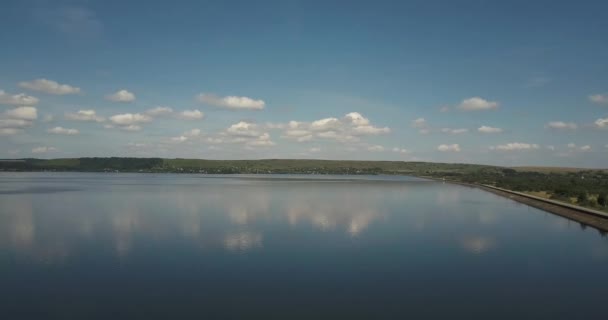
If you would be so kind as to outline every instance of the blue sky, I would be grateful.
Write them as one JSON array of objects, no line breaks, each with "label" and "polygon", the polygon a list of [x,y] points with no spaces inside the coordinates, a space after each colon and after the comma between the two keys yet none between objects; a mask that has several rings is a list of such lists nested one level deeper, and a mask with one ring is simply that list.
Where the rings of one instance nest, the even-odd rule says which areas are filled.
[{"label": "blue sky", "polygon": [[175,1],[4,1],[0,13],[0,157],[151,156],[222,159],[289,158],[356,159],[486,163],[502,165],[538,165],[607,167],[608,149],[608,1]]}]

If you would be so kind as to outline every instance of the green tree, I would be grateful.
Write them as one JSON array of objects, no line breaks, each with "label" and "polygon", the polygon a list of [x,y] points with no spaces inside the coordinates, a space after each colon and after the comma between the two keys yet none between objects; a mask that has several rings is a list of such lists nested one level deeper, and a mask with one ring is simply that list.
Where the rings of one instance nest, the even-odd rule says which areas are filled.
[{"label": "green tree", "polygon": [[577,197],[577,203],[580,204],[584,204],[588,202],[588,196],[586,192],[580,192]]},{"label": "green tree", "polygon": [[606,193],[601,193],[598,195],[597,202],[598,204],[603,207],[606,207],[608,201],[608,197]]}]

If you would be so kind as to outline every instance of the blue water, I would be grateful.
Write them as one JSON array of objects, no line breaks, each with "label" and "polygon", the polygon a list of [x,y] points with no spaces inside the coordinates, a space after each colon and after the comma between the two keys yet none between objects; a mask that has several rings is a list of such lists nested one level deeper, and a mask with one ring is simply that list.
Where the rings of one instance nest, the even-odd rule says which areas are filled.
[{"label": "blue water", "polygon": [[138,318],[255,319],[597,319],[605,316],[605,302],[608,296],[608,239],[597,230],[477,189],[408,177],[356,176],[223,176],[150,174],[33,173],[1,173],[0,178],[0,319],[134,319]]}]

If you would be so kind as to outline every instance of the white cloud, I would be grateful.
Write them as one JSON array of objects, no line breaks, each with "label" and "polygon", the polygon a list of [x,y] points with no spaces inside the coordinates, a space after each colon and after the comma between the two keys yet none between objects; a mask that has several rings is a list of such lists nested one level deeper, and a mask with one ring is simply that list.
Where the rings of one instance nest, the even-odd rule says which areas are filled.
[{"label": "white cloud", "polygon": [[199,137],[201,134],[201,130],[199,129],[192,129],[190,130],[185,132],[181,135],[176,137],[172,137],[170,141],[175,142],[179,143],[187,141],[193,138]]},{"label": "white cloud", "polygon": [[450,107],[448,106],[443,106],[440,108],[440,112],[445,113],[445,112],[449,112],[450,111]]},{"label": "white cloud", "polygon": [[323,138],[333,139],[337,139],[341,136],[335,131],[327,131],[319,133],[318,132],[317,136]]},{"label": "white cloud", "polygon": [[79,131],[76,129],[72,129],[64,128],[59,126],[48,130],[47,132],[49,133],[63,135],[75,135],[79,134]]},{"label": "white cloud", "polygon": [[247,143],[248,148],[249,147],[269,147],[274,146],[277,144],[270,140],[254,140]]},{"label": "white cloud", "polygon": [[135,113],[136,114],[128,113],[120,114],[114,115],[109,118],[112,123],[119,126],[127,126],[145,123],[152,121],[151,117],[145,114]]},{"label": "white cloud", "polygon": [[187,141],[193,138],[197,138],[197,137],[201,136],[201,130],[199,129],[192,129],[185,132],[180,136],[174,137],[171,138],[171,141],[180,143],[183,142]]},{"label": "white cloud", "polygon": [[446,152],[460,152],[461,150],[459,144],[442,144],[437,147],[438,152],[439,151]]},{"label": "white cloud", "polygon": [[297,143],[298,142],[304,142],[311,141],[313,139],[313,135],[305,135],[307,136],[303,136],[296,138]]},{"label": "white cloud", "polygon": [[478,132],[483,133],[502,133],[503,131],[504,130],[500,128],[487,126],[484,125],[478,128]]},{"label": "white cloud", "polygon": [[596,120],[594,124],[596,128],[603,129],[608,128],[608,118],[600,118]]},{"label": "white cloud", "polygon": [[[302,142],[311,141],[313,138],[313,134],[311,131],[302,129],[286,129],[281,136],[283,138],[295,140],[298,142]],[[292,121],[293,124],[296,121]]]},{"label": "white cloud", "polygon": [[29,127],[33,124],[33,120],[37,119],[37,109],[34,107],[27,106],[23,106],[8,110],[0,115],[0,135],[4,136],[13,135],[17,134],[22,132],[25,127]]},{"label": "white cloud", "polygon": [[149,115],[137,113],[134,114],[130,113],[123,114],[112,115],[109,119],[111,123],[104,126],[105,128],[110,129],[116,126],[121,130],[130,131],[138,131],[142,129],[141,124],[151,122],[153,119]]},{"label": "white cloud", "polygon": [[11,95],[0,89],[0,104],[13,105],[24,105],[22,106],[36,105],[39,101],[39,99],[35,97],[27,95],[23,93]]},{"label": "white cloud", "polygon": [[270,134],[262,131],[263,128],[257,124],[244,121],[240,121],[240,122],[233,124],[223,131],[219,133],[219,135],[215,137],[207,137],[205,141],[212,144],[229,143],[244,144],[249,149],[257,147],[268,147],[276,145],[271,139]]},{"label": "white cloud", "polygon": [[337,129],[340,125],[340,121],[336,118],[331,117],[333,118],[326,118],[314,121],[311,123],[310,128],[315,131],[325,131],[333,129]]},{"label": "white cloud", "polygon": [[[298,122],[296,121],[290,121],[290,122],[286,124],[284,123],[277,123],[267,122],[265,125],[266,128],[271,129],[283,129],[292,128],[294,129],[298,127]],[[294,123],[294,126],[293,127],[289,126],[293,123]]]},{"label": "white cloud", "polygon": [[324,118],[310,122],[291,121],[286,124],[267,124],[266,127],[270,129],[283,129],[282,138],[303,142],[314,140],[314,138],[335,140],[339,142],[352,142],[359,141],[361,136],[377,135],[389,133],[391,128],[385,127],[376,127],[371,124],[370,120],[366,118],[358,112],[350,112],[340,119],[333,117]]},{"label": "white cloud", "polygon": [[202,93],[196,98],[199,102],[214,106],[219,107],[235,110],[262,110],[265,106],[265,102],[262,100],[258,100],[247,97],[232,96],[220,97],[213,94],[208,94]]},{"label": "white cloud", "polygon": [[131,124],[132,125],[123,126],[119,126],[120,129],[127,131],[138,131],[142,129],[143,128],[139,125]]},{"label": "white cloud", "polygon": [[267,147],[274,146],[275,144],[272,140],[271,142],[270,135],[267,133],[263,133],[263,134],[256,138],[256,139],[246,142],[247,146],[250,147]]},{"label": "white cloud", "polygon": [[44,116],[42,121],[45,122],[52,122],[54,120],[54,116],[51,114],[48,114],[44,115]]},{"label": "white cloud", "polygon": [[559,130],[573,130],[577,129],[578,126],[574,123],[568,123],[560,121],[552,121],[545,125],[545,128],[547,128]]},{"label": "white cloud", "polygon": [[595,95],[591,95],[588,97],[591,102],[598,104],[608,104],[608,94],[593,94]]},{"label": "white cloud", "polygon": [[108,94],[105,98],[110,101],[115,102],[126,102],[126,103],[135,101],[136,97],[133,93],[123,89],[112,94]]},{"label": "white cloud", "polygon": [[419,133],[425,135],[430,133],[432,131],[431,130],[428,123],[427,122],[424,118],[417,118],[411,122],[411,126],[414,128],[417,128]]},{"label": "white cloud", "polygon": [[464,111],[470,111],[489,110],[498,108],[499,104],[498,102],[486,100],[480,97],[473,97],[464,100],[459,104],[457,108]]},{"label": "white cloud", "polygon": [[545,147],[548,148],[546,149],[553,151],[556,149],[555,146],[551,145],[549,145]]},{"label": "white cloud", "polygon": [[38,91],[50,94],[57,95],[77,94],[81,92],[81,88],[71,86],[66,84],[60,84],[55,81],[42,78],[26,82],[20,82],[19,86],[23,88],[35,91]]},{"label": "white cloud", "polygon": [[208,137],[204,140],[208,143],[215,144],[220,144],[225,142],[225,140],[221,138],[213,137]]},{"label": "white cloud", "polygon": [[58,151],[59,150],[54,147],[41,146],[41,147],[32,148],[31,153],[35,154],[39,154],[53,152]]},{"label": "white cloud", "polygon": [[12,109],[8,110],[4,113],[6,118],[14,119],[18,119],[32,121],[36,119],[37,119],[37,110],[35,107],[27,106],[21,106],[23,107],[19,107]]},{"label": "white cloud", "polygon": [[405,154],[409,152],[407,149],[396,147],[395,146],[392,150],[393,152],[398,153]]},{"label": "white cloud", "polygon": [[313,147],[309,149],[309,152],[312,153],[316,153],[321,152],[321,148],[317,147]]},{"label": "white cloud", "polygon": [[139,149],[142,148],[146,148],[150,146],[149,144],[145,143],[139,143],[131,142],[127,144],[127,147],[131,148],[135,148]]},{"label": "white cloud", "polygon": [[370,122],[368,118],[363,117],[360,113],[356,112],[353,112],[346,114],[344,118],[347,122],[351,123],[357,126],[369,126]]},{"label": "white cloud", "polygon": [[299,129],[294,129],[292,130],[288,130],[284,131],[284,136],[287,137],[298,137],[307,136],[311,135],[311,131],[307,130]]},{"label": "white cloud", "polygon": [[170,139],[174,142],[178,142],[179,143],[184,142],[188,140],[188,137],[181,135],[183,136],[173,137]]},{"label": "white cloud", "polygon": [[418,118],[412,121],[412,126],[415,128],[424,128],[428,126],[428,125],[425,119],[423,118]]},{"label": "white cloud", "polygon": [[343,132],[331,131],[326,131],[318,133],[315,135],[320,138],[327,139],[335,140],[339,142],[354,142],[359,141],[359,138],[352,135],[341,133]]},{"label": "white cloud", "polygon": [[539,145],[537,144],[522,143],[518,142],[512,142],[514,143],[509,143],[501,145],[493,146],[490,147],[491,150],[506,151],[528,150],[532,150],[539,149]]},{"label": "white cloud", "polygon": [[185,110],[179,113],[178,118],[185,120],[199,120],[204,118],[204,113],[200,111],[197,109],[193,110]]},{"label": "white cloud", "polygon": [[20,119],[0,119],[0,128],[13,128],[20,129],[31,125],[32,123],[31,121]]},{"label": "white cloud", "polygon": [[376,135],[390,133],[390,129],[387,127],[382,127],[382,128],[370,126],[371,125],[367,125],[363,126],[353,127],[353,134],[358,135]]},{"label": "white cloud", "polygon": [[23,130],[19,128],[6,128],[0,127],[0,136],[4,136],[15,135],[22,132]]},{"label": "white cloud", "polygon": [[269,123],[264,126],[268,129],[279,129],[283,130],[281,138],[302,142],[312,141],[316,139],[327,139],[345,143],[359,141],[362,137],[389,133],[391,128],[385,127],[377,127],[371,124],[370,120],[366,118],[358,112],[351,112],[340,118],[330,117],[317,120],[311,122],[295,121],[290,121],[287,123]]},{"label": "white cloud", "polygon": [[383,146],[379,145],[372,145],[372,146],[367,147],[368,151],[377,152],[381,152],[385,150],[385,148]]},{"label": "white cloud", "polygon": [[357,135],[377,135],[390,133],[390,128],[386,127],[376,127],[371,124],[370,120],[366,118],[357,112],[353,112],[346,114],[341,123],[345,124],[352,130],[352,134]]},{"label": "white cloud", "polygon": [[100,122],[104,122],[105,118],[97,115],[95,110],[90,109],[88,110],[79,110],[78,112],[74,113],[69,113],[65,114],[65,119],[75,121],[85,121]]},{"label": "white cloud", "polygon": [[258,125],[256,124],[243,121],[231,125],[226,131],[229,135],[243,137],[252,137],[259,136],[260,132],[258,130]]},{"label": "white cloud", "polygon": [[579,147],[574,143],[569,143],[568,142],[567,147],[573,151],[579,150],[584,152],[589,151],[591,151],[592,147],[590,145],[586,145]]},{"label": "white cloud", "polygon": [[128,131],[139,131],[143,128],[139,125],[134,124],[122,126],[117,126],[110,124],[106,124],[105,123],[104,128],[108,129],[112,129],[117,128],[121,130]]},{"label": "white cloud", "polygon": [[[291,120],[293,121],[289,121],[287,125],[289,129],[295,129],[299,128],[303,126],[305,126],[306,123],[305,122],[301,122],[295,121]],[[276,127],[279,128],[283,128],[284,126],[280,124]]]},{"label": "white cloud", "polygon": [[468,132],[468,129],[464,128],[455,129],[447,128],[442,128],[441,131],[442,133],[453,134],[451,135],[466,133]]},{"label": "white cloud", "polygon": [[149,109],[144,113],[146,114],[153,117],[165,116],[170,114],[173,113],[173,109],[169,107],[159,106],[151,109]]},{"label": "white cloud", "polygon": [[199,129],[192,129],[184,133],[185,136],[190,137],[196,137],[201,135],[201,130]]}]

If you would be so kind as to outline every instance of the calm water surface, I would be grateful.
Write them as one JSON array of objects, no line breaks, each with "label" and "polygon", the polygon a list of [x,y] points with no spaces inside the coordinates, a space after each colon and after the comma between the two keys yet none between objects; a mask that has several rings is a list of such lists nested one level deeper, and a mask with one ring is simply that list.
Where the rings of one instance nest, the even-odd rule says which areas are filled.
[{"label": "calm water surface", "polygon": [[605,316],[608,297],[608,239],[598,231],[536,209],[475,189],[406,177],[231,176],[61,173],[0,173],[0,319],[47,318],[76,319],[177,318],[220,319],[232,318],[295,319],[339,318],[402,319],[408,318],[596,319]]}]

